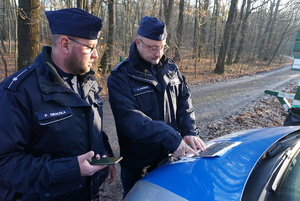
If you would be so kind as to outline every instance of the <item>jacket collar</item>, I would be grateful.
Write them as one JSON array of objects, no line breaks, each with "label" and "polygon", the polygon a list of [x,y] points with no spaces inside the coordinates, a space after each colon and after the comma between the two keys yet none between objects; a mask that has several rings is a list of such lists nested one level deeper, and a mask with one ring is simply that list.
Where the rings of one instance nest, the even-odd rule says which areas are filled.
[{"label": "jacket collar", "polygon": [[[129,55],[129,61],[130,59],[129,65],[128,72],[137,76],[149,79],[153,76],[152,75],[149,71],[146,66],[151,64],[145,61],[144,62],[142,58],[140,58],[135,42],[134,41],[131,45]],[[178,68],[174,61],[164,55],[163,56],[160,61],[160,65],[162,66],[162,76],[163,76],[167,75],[170,79],[171,78],[175,75],[178,70]]]},{"label": "jacket collar", "polygon": [[[44,46],[42,51],[37,57],[34,62],[36,69],[38,82],[42,92],[43,92],[45,101],[54,99],[59,102],[59,93],[67,93],[71,95],[66,97],[70,97],[69,104],[73,101],[78,100],[78,104],[84,102],[76,93],[71,90],[60,76],[56,69],[54,64],[50,57],[52,48]],[[97,93],[101,90],[96,81],[90,76],[94,76],[94,72],[92,70],[83,76],[79,76],[84,85],[83,89],[84,97],[85,99],[91,89]],[[52,96],[46,96],[50,94]]]}]

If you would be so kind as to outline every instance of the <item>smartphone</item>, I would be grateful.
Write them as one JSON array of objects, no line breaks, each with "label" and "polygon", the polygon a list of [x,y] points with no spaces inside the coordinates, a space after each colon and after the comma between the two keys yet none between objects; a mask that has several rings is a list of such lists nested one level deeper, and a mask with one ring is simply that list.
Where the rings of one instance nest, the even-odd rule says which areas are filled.
[{"label": "smartphone", "polygon": [[92,165],[112,165],[117,163],[122,160],[123,157],[107,157],[105,158],[101,158],[99,159],[93,158],[91,162],[89,163]]}]

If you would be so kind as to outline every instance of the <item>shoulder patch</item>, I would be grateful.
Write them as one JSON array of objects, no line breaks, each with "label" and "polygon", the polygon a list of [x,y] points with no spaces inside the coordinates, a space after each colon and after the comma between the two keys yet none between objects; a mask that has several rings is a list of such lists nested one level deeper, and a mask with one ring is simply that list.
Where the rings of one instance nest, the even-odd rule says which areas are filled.
[{"label": "shoulder patch", "polygon": [[3,86],[4,88],[12,91],[16,91],[17,89],[17,88],[24,78],[26,78],[34,69],[33,65],[30,65],[30,66],[15,73],[10,76],[4,81],[3,82]]},{"label": "shoulder patch", "polygon": [[126,59],[116,65],[115,67],[112,71],[112,72],[116,72],[122,65],[128,61],[128,58],[126,58]]}]

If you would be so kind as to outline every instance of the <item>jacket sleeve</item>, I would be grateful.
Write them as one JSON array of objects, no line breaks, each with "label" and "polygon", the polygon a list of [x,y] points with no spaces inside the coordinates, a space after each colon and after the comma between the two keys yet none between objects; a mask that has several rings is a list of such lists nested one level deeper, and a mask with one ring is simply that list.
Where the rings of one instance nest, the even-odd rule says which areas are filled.
[{"label": "jacket sleeve", "polygon": [[199,130],[197,126],[196,128],[196,118],[194,108],[192,105],[191,93],[185,80],[185,77],[180,74],[180,72],[178,72],[181,83],[179,87],[179,91],[180,91],[177,104],[177,122],[180,132],[183,137],[187,135],[191,135],[196,136],[194,135],[199,135]]},{"label": "jacket sleeve", "polygon": [[14,189],[15,192],[31,194],[35,193],[57,195],[78,189],[84,187],[86,178],[80,176],[80,171],[77,159],[76,157],[52,159],[50,155],[41,153],[39,158],[30,154],[30,148],[35,142],[30,139],[32,128],[32,118],[31,112],[32,108],[26,99],[26,95],[20,92],[14,92],[0,88],[0,134],[1,138],[0,143],[0,188],[5,190]]},{"label": "jacket sleeve", "polygon": [[113,151],[109,142],[109,139],[106,133],[103,131],[103,135],[104,145],[108,155],[110,157],[114,156],[114,155]]},{"label": "jacket sleeve", "polygon": [[139,108],[139,106],[135,98],[132,94],[131,88],[124,77],[120,77],[116,74],[111,74],[108,79],[109,100],[115,119],[118,132],[124,135],[132,140],[139,142],[160,144],[164,147],[172,152],[176,150],[180,143],[182,139],[178,131],[177,131],[163,121],[159,121],[153,120],[142,112]]}]

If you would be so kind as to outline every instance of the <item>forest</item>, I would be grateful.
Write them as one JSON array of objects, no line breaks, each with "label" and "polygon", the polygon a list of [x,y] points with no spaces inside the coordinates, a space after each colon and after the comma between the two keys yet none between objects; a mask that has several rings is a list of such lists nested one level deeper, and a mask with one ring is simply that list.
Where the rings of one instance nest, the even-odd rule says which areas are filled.
[{"label": "forest", "polygon": [[72,7],[80,8],[102,18],[103,26],[98,48],[99,57],[95,63],[95,70],[102,75],[106,75],[122,60],[128,56],[129,48],[135,36],[140,21],[143,16],[150,16],[157,17],[166,23],[168,33],[167,43],[171,48],[165,53],[183,67],[191,70],[197,79],[197,72],[201,71],[206,66],[210,66],[210,70],[217,74],[223,74],[227,71],[245,66],[249,68],[257,62],[261,62],[266,66],[271,64],[274,59],[279,59],[286,55],[293,56],[293,47],[296,33],[299,28],[300,18],[300,0],[294,0],[159,0],[1,0],[0,5],[0,72],[4,73],[6,77],[14,71],[25,67],[31,64],[44,45],[50,45],[48,24],[44,12],[48,10],[54,10]]}]

